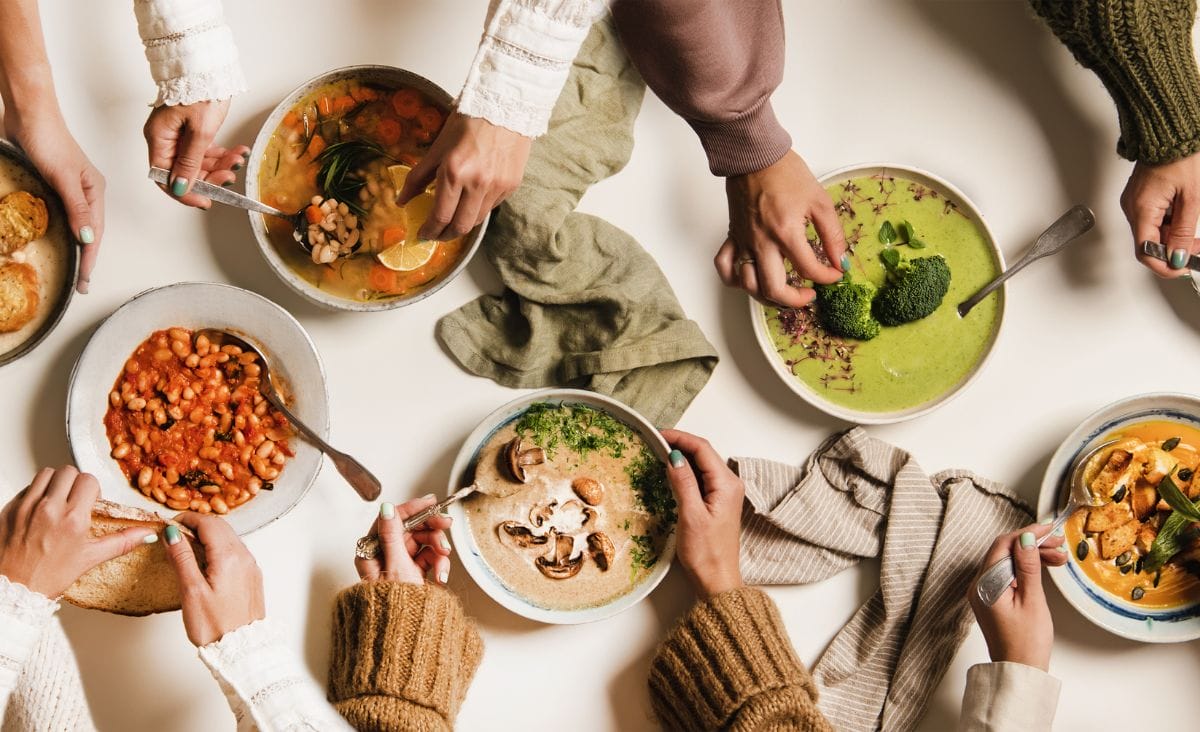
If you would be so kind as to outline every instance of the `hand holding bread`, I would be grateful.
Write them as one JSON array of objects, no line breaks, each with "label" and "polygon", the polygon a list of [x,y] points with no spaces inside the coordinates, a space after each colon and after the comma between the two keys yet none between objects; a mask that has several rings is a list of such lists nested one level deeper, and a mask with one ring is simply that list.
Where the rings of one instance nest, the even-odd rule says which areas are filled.
[{"label": "hand holding bread", "polygon": [[32,482],[0,511],[0,575],[50,598],[58,598],[84,573],[109,560],[126,554],[145,543],[157,541],[157,533],[144,527],[133,527],[97,537],[92,534],[92,510],[101,491],[94,476],[79,473],[74,467],[66,466],[58,469],[44,468]]},{"label": "hand holding bread", "polygon": [[188,512],[178,515],[178,522],[194,532],[204,551],[206,564],[202,567],[190,542],[185,540],[179,526],[169,525],[165,531],[167,550],[175,566],[181,588],[183,619],[188,639],[198,647],[220,640],[225,634],[265,617],[265,607],[262,575],[252,555],[227,523],[216,516]]}]

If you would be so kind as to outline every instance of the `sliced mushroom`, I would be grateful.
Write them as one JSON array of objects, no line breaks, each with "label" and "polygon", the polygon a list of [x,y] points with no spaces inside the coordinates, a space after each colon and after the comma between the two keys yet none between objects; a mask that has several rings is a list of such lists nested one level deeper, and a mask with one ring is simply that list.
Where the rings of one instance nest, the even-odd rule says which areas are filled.
[{"label": "sliced mushroom", "polygon": [[540,527],[550,520],[555,508],[558,504],[557,500],[552,499],[549,502],[541,504],[535,504],[530,511],[529,518],[531,524],[536,527]]},{"label": "sliced mushroom", "polygon": [[585,507],[583,510],[583,515],[582,526],[586,527],[597,519],[599,514],[596,510],[590,507]]},{"label": "sliced mushroom", "polygon": [[572,499],[564,503],[556,509],[554,523],[560,530],[569,533],[574,533],[580,530],[588,520],[590,510],[578,500]]},{"label": "sliced mushroom", "polygon": [[590,506],[594,506],[598,505],[602,502],[604,495],[604,490],[603,485],[594,479],[589,477],[579,477],[572,481],[571,486],[573,490],[584,502]]},{"label": "sliced mushroom", "polygon": [[529,478],[527,468],[531,466],[545,463],[545,454],[542,448],[534,446],[526,448],[519,436],[513,438],[507,445],[505,451],[505,462],[513,478],[520,483],[527,483]]},{"label": "sliced mushroom", "polygon": [[546,577],[558,580],[571,578],[580,572],[583,562],[583,553],[571,560],[570,556],[573,551],[574,543],[574,537],[559,534],[552,528],[550,533],[555,535],[555,547],[551,555],[538,557],[535,562],[538,568]]},{"label": "sliced mushroom", "polygon": [[604,533],[598,532],[590,534],[587,538],[587,542],[589,553],[599,568],[603,571],[607,571],[611,565],[615,555],[615,548],[611,540]]},{"label": "sliced mushroom", "polygon": [[530,528],[513,521],[504,521],[497,526],[497,532],[502,544],[522,548],[545,545],[549,540],[546,535],[537,535]]}]

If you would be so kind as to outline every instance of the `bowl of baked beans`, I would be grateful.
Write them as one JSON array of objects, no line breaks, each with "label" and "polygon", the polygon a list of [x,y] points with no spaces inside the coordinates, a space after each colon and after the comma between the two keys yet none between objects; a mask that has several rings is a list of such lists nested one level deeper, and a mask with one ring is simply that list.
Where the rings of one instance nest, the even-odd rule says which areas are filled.
[{"label": "bowl of baked beans", "polygon": [[261,356],[234,345],[214,342],[198,331],[210,328],[233,332],[258,345],[271,362],[272,376],[291,409],[320,435],[328,434],[328,405],[322,361],[306,332],[287,311],[259,295],[227,284],[181,283],[144,292],[123,305],[96,330],[74,368],[68,399],[68,431],[75,460],[80,469],[98,475],[105,498],[171,515],[184,511],[221,515],[242,535],[281,517],[299,502],[316,478],[322,459],[318,451],[300,438],[286,418],[260,392]]}]

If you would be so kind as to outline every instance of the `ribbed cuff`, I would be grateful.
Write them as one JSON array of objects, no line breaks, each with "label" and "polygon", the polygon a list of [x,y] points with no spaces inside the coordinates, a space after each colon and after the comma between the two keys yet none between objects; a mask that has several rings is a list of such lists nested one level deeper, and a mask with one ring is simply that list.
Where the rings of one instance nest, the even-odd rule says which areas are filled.
[{"label": "ribbed cuff", "polygon": [[708,159],[711,172],[715,175],[729,177],[756,172],[773,164],[783,157],[791,147],[791,137],[778,120],[768,98],[757,108],[735,119],[717,123],[689,120],[691,126],[699,137]]},{"label": "ribbed cuff", "polygon": [[343,591],[338,597],[334,614],[329,694],[336,707],[356,729],[398,730],[414,728],[413,715],[435,714],[451,725],[482,656],[482,640],[455,596],[440,587],[394,582],[362,582]]},{"label": "ribbed cuff", "polygon": [[[12,689],[17,679],[58,607],[58,603],[19,583],[12,582],[0,574],[0,689]],[[0,722],[3,718],[3,709],[0,707]]]},{"label": "ribbed cuff", "polygon": [[747,724],[751,717],[765,724],[774,719],[811,720],[811,728],[825,728],[816,706],[817,691],[794,651],[776,607],[767,595],[758,589],[743,588],[721,594],[695,606],[661,645],[652,663],[649,681],[652,702],[662,724],[671,729],[726,729],[735,713],[746,730],[764,727]]},{"label": "ribbed cuff", "polygon": [[1024,732],[1047,732],[1051,730],[1061,686],[1058,679],[1039,669],[1019,663],[997,662],[972,666],[968,671],[959,732],[980,732],[1002,730],[1020,730]]}]

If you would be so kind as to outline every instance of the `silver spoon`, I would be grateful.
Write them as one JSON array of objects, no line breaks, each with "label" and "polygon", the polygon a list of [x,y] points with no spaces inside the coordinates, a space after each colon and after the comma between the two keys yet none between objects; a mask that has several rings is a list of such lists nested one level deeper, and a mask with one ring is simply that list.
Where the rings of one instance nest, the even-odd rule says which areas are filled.
[{"label": "silver spoon", "polygon": [[[197,180],[192,183],[191,191],[199,194],[219,203],[283,219],[292,226],[296,240],[305,251],[311,251],[308,241],[308,222],[303,209],[292,215],[221,186],[217,186],[202,180]],[[149,177],[152,181],[169,187],[171,172],[157,167],[150,167]]]},{"label": "silver spoon", "polygon": [[[479,491],[479,485],[474,483],[456,491],[446,498],[404,520],[403,527],[405,532],[411,532],[433,516],[441,513],[452,504],[474,493]],[[369,534],[357,540],[355,552],[356,556],[365,559],[374,559],[380,552],[380,543],[377,535]]]},{"label": "silver spoon", "polygon": [[218,329],[200,329],[196,335],[205,335],[212,343],[236,345],[246,352],[256,353],[259,357],[260,375],[260,391],[269,402],[286,416],[291,423],[322,452],[329,457],[338,471],[364,500],[372,501],[378,498],[381,492],[381,482],[366,468],[353,457],[334,448],[294,415],[284,402],[272,380],[268,359],[260,348],[249,342],[242,336]]},{"label": "silver spoon", "polygon": [[957,310],[960,317],[965,317],[969,311],[1010,278],[1034,261],[1057,253],[1073,240],[1090,230],[1095,225],[1095,216],[1087,206],[1077,205],[1070,209],[1040,235],[1032,248],[1017,262],[974,295],[958,305]]},{"label": "silver spoon", "polygon": [[[1099,506],[1084,479],[1085,469],[1091,459],[1105,449],[1115,444],[1118,440],[1109,440],[1084,453],[1073,462],[1070,472],[1070,480],[1066,503],[1060,510],[1049,531],[1036,541],[1036,546],[1039,547],[1064,525],[1067,519],[1081,508]],[[979,598],[988,606],[993,605],[1011,585],[1016,576],[1012,555],[1003,558],[987,569],[981,576],[976,587]]]}]

